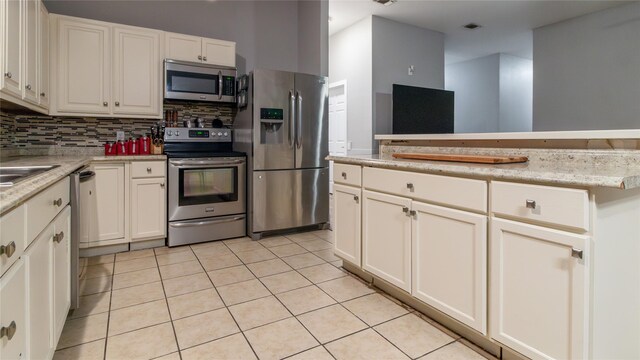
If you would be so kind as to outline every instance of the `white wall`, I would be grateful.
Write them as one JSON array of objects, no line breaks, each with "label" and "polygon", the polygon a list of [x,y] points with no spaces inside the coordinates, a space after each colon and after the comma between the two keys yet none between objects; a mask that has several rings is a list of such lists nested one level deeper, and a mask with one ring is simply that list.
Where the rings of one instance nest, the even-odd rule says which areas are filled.
[{"label": "white wall", "polygon": [[329,39],[329,81],[334,82],[346,80],[348,89],[347,98],[347,142],[351,144],[351,149],[348,149],[348,154],[369,154],[373,153],[372,102],[372,60],[372,18],[368,17],[333,35]]},{"label": "white wall", "polygon": [[534,56],[533,73],[534,77],[533,131],[556,130],[578,130],[640,128],[640,2],[628,4],[543,27],[534,30],[533,50]]},{"label": "white wall", "polygon": [[531,60],[505,54],[500,54],[499,87],[499,109],[498,132],[528,132],[532,131],[533,105],[533,63]]},{"label": "white wall", "polygon": [[[444,89],[444,35],[439,32],[401,23],[373,15],[372,24],[372,64],[373,110],[374,134],[392,134],[392,85],[397,84],[440,89]],[[411,64],[415,67],[414,75],[408,75],[408,68]]]},{"label": "white wall", "polygon": [[445,66],[445,89],[454,91],[454,133],[493,132],[497,132],[499,125],[499,76],[500,58],[499,53],[483,57]]}]

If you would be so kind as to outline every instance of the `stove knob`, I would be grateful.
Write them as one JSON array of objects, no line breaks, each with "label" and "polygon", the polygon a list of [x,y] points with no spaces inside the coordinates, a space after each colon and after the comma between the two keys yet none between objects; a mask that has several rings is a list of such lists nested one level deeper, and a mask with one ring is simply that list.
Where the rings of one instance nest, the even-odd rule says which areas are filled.
[{"label": "stove knob", "polygon": [[211,134],[211,137],[215,137],[216,135],[215,131],[214,133],[213,131]]},{"label": "stove knob", "polygon": [[168,136],[171,136],[172,134],[172,130],[168,130],[167,133]]},{"label": "stove knob", "polygon": [[227,137],[228,135],[228,133],[226,132],[224,132],[224,136]]},{"label": "stove knob", "polygon": [[179,130],[176,130],[175,132],[175,136],[179,136]]},{"label": "stove knob", "polygon": [[222,136],[222,133],[220,132],[217,133],[218,136]]}]

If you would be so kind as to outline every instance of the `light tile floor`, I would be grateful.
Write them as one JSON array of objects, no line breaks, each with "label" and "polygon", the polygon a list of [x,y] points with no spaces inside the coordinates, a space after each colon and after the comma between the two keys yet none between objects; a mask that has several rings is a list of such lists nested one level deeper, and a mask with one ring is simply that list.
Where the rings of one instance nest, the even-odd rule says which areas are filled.
[{"label": "light tile floor", "polygon": [[459,337],[404,305],[377,291],[341,269],[341,260],[332,255],[331,231],[316,231],[300,234],[271,237],[258,241],[243,238],[172,248],[158,248],[91,258],[80,309],[70,314],[65,325],[54,359],[314,359],[483,359],[491,355],[474,351]]}]

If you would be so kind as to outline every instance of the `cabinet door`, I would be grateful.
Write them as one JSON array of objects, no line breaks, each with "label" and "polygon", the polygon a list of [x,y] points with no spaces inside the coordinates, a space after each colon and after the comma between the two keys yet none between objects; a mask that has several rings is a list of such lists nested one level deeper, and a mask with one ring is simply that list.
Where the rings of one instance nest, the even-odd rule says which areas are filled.
[{"label": "cabinet door", "polygon": [[15,330],[11,337],[7,336],[0,339],[0,359],[27,359],[26,341],[27,333],[26,311],[27,307],[26,294],[26,282],[24,261],[20,258],[11,268],[11,269],[0,278],[0,327],[6,327]]},{"label": "cabinet door", "polygon": [[173,33],[165,33],[165,59],[180,60],[194,62],[202,62],[202,38],[199,37]]},{"label": "cabinet door", "polygon": [[80,207],[82,209],[82,220],[80,223],[78,239],[79,239],[79,248],[86,248],[89,246],[89,242],[97,240],[97,233],[95,224],[97,223],[96,215],[97,207],[95,188],[95,177],[79,183],[80,201]]},{"label": "cabinet door", "polygon": [[49,107],[49,49],[49,14],[46,8],[43,4],[40,4],[39,29],[39,54],[38,77],[39,105],[46,109]]},{"label": "cabinet door", "polygon": [[91,226],[96,228],[90,231],[90,234],[95,234],[98,238],[92,238],[91,241],[98,241],[120,239],[125,237],[125,164],[96,164],[93,169],[96,173],[95,180],[95,211],[92,219]]},{"label": "cabinet door", "polygon": [[38,20],[39,12],[39,4],[40,0],[25,0],[24,9],[25,9],[24,42],[25,55],[24,70],[24,89],[23,98],[27,101],[38,105],[38,88],[37,84],[38,74],[38,58],[39,54],[38,47],[38,36],[39,24]]},{"label": "cabinet door", "polygon": [[23,9],[24,3],[21,1],[1,1],[0,5],[2,12],[1,16],[2,44],[2,60],[2,81],[1,88],[4,92],[9,93],[19,98],[22,98],[23,83],[22,79],[23,39],[24,35],[23,24]]},{"label": "cabinet door", "polygon": [[53,246],[53,311],[54,326],[53,328],[54,342],[56,343],[62,331],[69,308],[70,304],[70,240],[71,236],[70,219],[70,206],[67,206],[58,216],[54,222],[55,233],[54,237]]},{"label": "cabinet door", "polygon": [[335,220],[333,224],[334,236],[334,251],[336,255],[353,264],[359,267],[361,266],[361,204],[360,200],[361,194],[361,189],[354,187],[334,184],[333,197],[334,204]]},{"label": "cabinet door", "polygon": [[204,63],[234,67],[236,63],[235,55],[235,50],[236,46],[235,42],[205,38],[202,38],[202,60]]},{"label": "cabinet door", "polygon": [[492,218],[490,279],[491,283],[491,293],[490,330],[492,338],[531,358],[560,359],[580,359],[585,357],[587,353],[584,349],[586,345],[584,331],[586,311],[585,304],[586,293],[585,278],[588,274],[585,261],[576,257],[575,251],[582,251],[583,256],[588,262],[588,238],[582,236],[527,224]]},{"label": "cabinet door", "polygon": [[58,22],[58,28],[57,91],[56,95],[58,112],[110,114],[110,41],[110,28],[94,22],[60,18]]},{"label": "cabinet door", "polygon": [[47,359],[51,358],[53,348],[51,332],[52,309],[52,278],[52,257],[54,230],[54,225],[49,225],[38,237],[31,245],[25,256],[25,264],[27,268],[27,288],[29,323],[29,334],[28,338],[29,358],[34,359]]},{"label": "cabinet door", "polygon": [[114,66],[113,81],[113,114],[160,116],[161,94],[160,78],[162,78],[160,70],[161,61],[160,46],[161,32],[152,30],[136,29],[125,27],[114,27],[114,35],[113,62]]},{"label": "cabinet door", "polygon": [[152,238],[160,238],[166,236],[166,205],[165,178],[150,178],[148,179],[135,179],[131,180],[131,236],[132,240],[140,240]]},{"label": "cabinet door", "polygon": [[439,310],[486,335],[486,303],[487,299],[486,288],[487,282],[486,251],[487,247],[486,216],[413,201],[412,208],[415,212],[412,229],[412,251],[413,255],[412,268],[412,295]]},{"label": "cabinet door", "polygon": [[364,190],[363,195],[363,268],[407,292],[411,292],[411,220],[409,213],[411,206],[411,199]]}]

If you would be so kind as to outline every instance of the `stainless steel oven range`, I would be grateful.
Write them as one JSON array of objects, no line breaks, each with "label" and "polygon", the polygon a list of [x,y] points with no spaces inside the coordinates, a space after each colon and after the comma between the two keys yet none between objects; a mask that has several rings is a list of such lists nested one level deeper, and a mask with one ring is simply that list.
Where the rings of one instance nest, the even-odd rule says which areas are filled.
[{"label": "stainless steel oven range", "polygon": [[246,232],[246,154],[232,151],[232,130],[224,128],[165,128],[165,153],[168,158],[168,246],[174,246],[244,236]]}]

